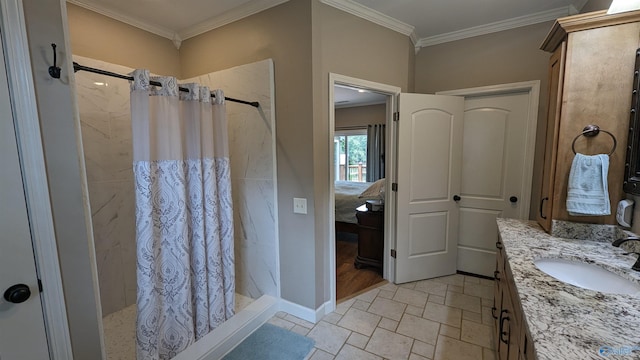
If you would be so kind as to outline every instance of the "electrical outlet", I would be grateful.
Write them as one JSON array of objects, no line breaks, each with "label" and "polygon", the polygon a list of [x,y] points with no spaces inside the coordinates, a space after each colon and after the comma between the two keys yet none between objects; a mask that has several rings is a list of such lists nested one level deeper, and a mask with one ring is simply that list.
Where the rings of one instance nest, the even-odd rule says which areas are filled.
[{"label": "electrical outlet", "polygon": [[294,213],[303,214],[307,214],[307,199],[305,198],[294,198]]}]

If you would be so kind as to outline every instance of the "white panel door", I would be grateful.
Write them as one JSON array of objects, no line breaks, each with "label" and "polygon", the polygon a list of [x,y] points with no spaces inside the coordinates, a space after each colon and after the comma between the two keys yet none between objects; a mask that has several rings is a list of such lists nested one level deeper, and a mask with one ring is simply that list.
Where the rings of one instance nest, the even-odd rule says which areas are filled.
[{"label": "white panel door", "polygon": [[467,97],[465,101],[463,151],[460,210],[460,230],[458,240],[458,270],[492,277],[495,269],[495,244],[498,239],[496,217],[517,218],[525,219],[529,211],[522,204],[527,129],[529,118],[529,105],[530,97],[528,92],[515,93],[475,97]]},{"label": "white panel door", "polygon": [[[37,280],[35,263],[21,173],[4,61],[4,51],[0,55],[0,167],[0,232],[0,359],[5,360],[39,359],[49,359],[43,314]],[[15,291],[7,291],[15,285],[23,285],[12,288]],[[27,292],[32,293],[27,297]]]},{"label": "white panel door", "polygon": [[399,105],[397,169],[396,270],[396,283],[400,283],[453,274],[456,272],[458,221],[458,209],[453,197],[459,194],[461,171],[464,99],[460,97],[418,94],[400,94]]}]

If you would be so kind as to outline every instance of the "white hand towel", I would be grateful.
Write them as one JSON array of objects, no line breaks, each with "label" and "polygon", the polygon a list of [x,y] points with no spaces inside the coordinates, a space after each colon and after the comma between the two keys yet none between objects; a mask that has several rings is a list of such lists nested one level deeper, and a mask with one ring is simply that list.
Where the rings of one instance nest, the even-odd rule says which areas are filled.
[{"label": "white hand towel", "polygon": [[611,215],[611,212],[607,179],[609,163],[609,155],[601,154],[589,156],[578,153],[573,160],[568,182],[568,191],[566,204],[569,215],[575,216]]}]

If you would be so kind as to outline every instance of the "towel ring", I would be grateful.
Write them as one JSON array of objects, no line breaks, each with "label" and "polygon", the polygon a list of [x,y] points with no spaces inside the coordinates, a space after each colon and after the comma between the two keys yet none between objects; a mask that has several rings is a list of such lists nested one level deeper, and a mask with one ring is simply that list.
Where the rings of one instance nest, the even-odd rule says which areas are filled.
[{"label": "towel ring", "polygon": [[607,133],[611,137],[613,141],[613,145],[612,149],[608,155],[611,156],[615,152],[617,145],[617,141],[615,136],[611,132],[604,130],[600,129],[597,125],[586,125],[581,133],[575,137],[572,143],[572,149],[575,155],[576,154],[575,145],[577,139],[581,136],[589,137],[593,137],[597,135],[601,132]]}]

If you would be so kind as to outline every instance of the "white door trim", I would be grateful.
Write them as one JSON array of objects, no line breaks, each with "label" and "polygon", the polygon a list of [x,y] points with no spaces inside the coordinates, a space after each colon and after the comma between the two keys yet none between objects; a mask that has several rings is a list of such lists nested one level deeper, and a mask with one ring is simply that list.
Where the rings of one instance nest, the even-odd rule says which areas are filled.
[{"label": "white door trim", "polygon": [[48,187],[33,78],[23,9],[21,0],[1,0],[2,31],[6,57],[7,74],[12,100],[17,141],[18,145],[33,245],[38,275],[43,284],[43,290],[40,295],[42,300],[45,324],[49,345],[50,359],[73,359],[59,262]]},{"label": "white door trim", "polygon": [[[385,168],[389,170],[386,175],[385,208],[384,255],[383,278],[393,282],[395,265],[389,251],[395,243],[395,216],[391,216],[395,213],[395,193],[390,190],[390,184],[396,181],[394,172],[396,151],[396,130],[393,120],[393,113],[397,111],[397,98],[401,91],[400,87],[370,81],[329,72],[329,133],[328,142],[332,143],[334,138],[335,122],[334,91],[334,85],[345,85],[370,90],[387,95],[387,140],[387,152]],[[329,145],[329,157],[330,161],[327,165],[329,169],[329,212],[328,216],[329,222],[329,262],[330,296],[328,310],[332,312],[336,305],[336,269],[335,218],[334,167],[332,163],[334,158],[334,147]]]},{"label": "white door trim", "polygon": [[437,92],[436,94],[443,95],[451,95],[471,97],[521,92],[528,92],[529,96],[529,120],[527,125],[525,151],[525,158],[523,170],[523,175],[521,219],[529,219],[532,187],[533,166],[535,151],[536,129],[537,125],[540,90],[540,80],[495,85],[454,90]]}]

